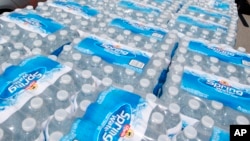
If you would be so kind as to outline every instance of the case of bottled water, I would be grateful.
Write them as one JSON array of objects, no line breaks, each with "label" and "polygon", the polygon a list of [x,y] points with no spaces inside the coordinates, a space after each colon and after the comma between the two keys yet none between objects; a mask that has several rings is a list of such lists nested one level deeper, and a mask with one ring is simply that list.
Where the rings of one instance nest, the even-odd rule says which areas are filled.
[{"label": "case of bottled water", "polygon": [[250,56],[243,47],[234,48],[237,29],[237,8],[232,0],[194,0],[190,1],[156,0],[49,0],[45,2],[39,2],[37,7],[28,6],[22,9],[17,9],[12,12],[3,13],[0,18],[0,115],[0,141],[32,140],[41,141],[74,141],[117,140],[152,141],[180,141],[185,140],[204,141],[208,140],[225,141],[229,140],[229,126],[233,124],[242,125],[250,124],[249,98],[245,95],[249,95],[250,73]]}]

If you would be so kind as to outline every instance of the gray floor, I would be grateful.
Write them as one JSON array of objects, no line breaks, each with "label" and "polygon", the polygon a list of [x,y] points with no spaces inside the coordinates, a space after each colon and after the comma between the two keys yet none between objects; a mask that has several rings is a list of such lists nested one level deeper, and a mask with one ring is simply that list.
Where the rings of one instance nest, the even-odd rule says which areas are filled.
[{"label": "gray floor", "polygon": [[[245,47],[248,53],[250,53],[250,27],[247,27],[243,26],[243,25],[240,19],[238,21],[238,29],[236,43],[236,47],[242,46],[240,47]],[[250,16],[246,15],[243,15],[249,26],[250,26]]]}]

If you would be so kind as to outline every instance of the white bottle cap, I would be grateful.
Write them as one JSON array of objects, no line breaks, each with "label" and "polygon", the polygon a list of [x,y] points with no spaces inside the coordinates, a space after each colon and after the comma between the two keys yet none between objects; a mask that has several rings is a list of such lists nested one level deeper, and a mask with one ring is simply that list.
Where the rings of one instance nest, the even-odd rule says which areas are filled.
[{"label": "white bottle cap", "polygon": [[169,38],[165,40],[165,43],[170,44],[171,44],[175,41],[173,39]]},{"label": "white bottle cap", "polygon": [[214,101],[211,101],[211,104],[214,109],[218,110],[222,110],[223,106],[223,103],[216,101],[212,100]]},{"label": "white bottle cap", "polygon": [[68,31],[66,30],[62,30],[59,32],[61,36],[66,36],[68,33]]},{"label": "white bottle cap", "polygon": [[200,70],[201,72],[202,68],[202,67],[196,64],[197,65],[192,66],[192,68],[194,68],[196,70]]},{"label": "white bottle cap", "polygon": [[164,51],[161,51],[157,53],[156,56],[162,59],[165,59],[166,57],[166,55]]},{"label": "white bottle cap", "polygon": [[74,44],[79,44],[77,43],[81,42],[81,38],[75,38],[73,41]]},{"label": "white bottle cap", "polygon": [[88,79],[92,77],[92,72],[89,70],[83,70],[81,74],[81,75],[84,79]]},{"label": "white bottle cap", "polygon": [[115,29],[114,28],[110,28],[109,27],[108,32],[112,34],[115,33]]},{"label": "white bottle cap", "polygon": [[148,79],[144,79],[144,78],[140,80],[140,86],[144,87],[145,88],[149,87],[150,85],[150,81]]},{"label": "white bottle cap", "polygon": [[179,105],[175,103],[171,103],[170,105],[169,103],[169,111],[174,114],[179,114],[180,112],[180,106]]},{"label": "white bottle cap", "polygon": [[82,100],[80,103],[80,108],[82,111],[86,111],[87,107],[91,104],[91,101],[87,100]]},{"label": "white bottle cap", "polygon": [[73,63],[71,62],[65,62],[63,63],[66,67],[67,66],[71,68],[73,68]]},{"label": "white bottle cap", "polygon": [[57,60],[57,56],[55,55],[48,55],[48,58],[55,61]]},{"label": "white bottle cap", "polygon": [[123,89],[129,92],[134,92],[134,87],[131,85],[125,85],[124,84]]},{"label": "white bottle cap", "polygon": [[176,83],[179,83],[181,81],[181,77],[178,75],[174,75],[176,74],[172,75],[171,80]]},{"label": "white bottle cap", "polygon": [[95,64],[99,64],[101,61],[102,60],[101,57],[97,56],[92,56],[92,60]]},{"label": "white bottle cap", "polygon": [[39,48],[33,48],[31,52],[33,52],[31,53],[35,55],[42,54],[42,50]]},{"label": "white bottle cap", "polygon": [[104,72],[107,74],[111,74],[113,71],[113,67],[109,65],[108,65],[104,67]]},{"label": "white bottle cap", "polygon": [[32,32],[31,33],[30,32],[28,36],[30,37],[28,38],[36,38],[37,37],[37,33]]},{"label": "white bottle cap", "polygon": [[91,17],[90,20],[92,22],[96,22],[97,19],[95,17]]},{"label": "white bottle cap", "polygon": [[200,102],[194,99],[190,99],[188,102],[189,107],[194,110],[196,110],[200,108]]},{"label": "white bottle cap", "polygon": [[59,90],[57,93],[57,99],[60,101],[64,101],[68,99],[69,98],[69,94],[68,91],[64,90]]},{"label": "white bottle cap", "polygon": [[124,39],[124,37],[122,35],[118,35],[116,39],[119,41],[125,40]]},{"label": "white bottle cap", "polygon": [[55,121],[56,120],[60,122],[66,120],[66,119],[68,115],[69,114],[65,111],[67,110],[61,109],[57,109],[54,114]]},{"label": "white bottle cap", "polygon": [[123,30],[125,31],[123,33],[128,36],[129,35],[131,34],[131,31],[127,30]]},{"label": "white bottle cap", "polygon": [[146,100],[152,102],[156,102],[157,98],[153,93],[148,93],[146,96]]},{"label": "white bottle cap", "polygon": [[219,59],[215,57],[210,57],[209,60],[213,63],[217,64],[219,61]]},{"label": "white bottle cap", "polygon": [[18,30],[13,30],[12,32],[11,30],[11,35],[16,36],[20,34],[20,31]]},{"label": "white bottle cap", "polygon": [[177,60],[179,63],[184,63],[185,62],[185,58],[183,56],[179,56],[178,55]]},{"label": "white bottle cap", "polygon": [[150,38],[150,42],[153,43],[153,44],[157,42],[157,40],[153,38]]},{"label": "white bottle cap", "polygon": [[153,63],[154,67],[158,68],[162,66],[162,64],[161,60],[153,60]]},{"label": "white bottle cap", "polygon": [[48,37],[47,37],[49,41],[55,41],[56,40],[56,36],[54,35],[48,35]]},{"label": "white bottle cap", "polygon": [[239,78],[234,76],[230,76],[229,79],[230,80],[234,82],[240,82]]},{"label": "white bottle cap", "polygon": [[30,104],[31,108],[36,110],[41,108],[43,105],[43,99],[40,97],[36,97],[32,98],[32,100],[30,102]]},{"label": "white bottle cap", "polygon": [[161,49],[165,51],[168,50],[169,50],[169,46],[165,44],[163,44],[162,46],[161,44]]},{"label": "white bottle cap", "polygon": [[13,28],[16,26],[14,23],[9,23],[7,24],[8,28],[12,29]]},{"label": "white bottle cap", "polygon": [[79,61],[81,58],[82,57],[80,53],[76,53],[72,54],[72,59],[76,61]]},{"label": "white bottle cap", "polygon": [[174,86],[170,86],[168,89],[168,93],[172,96],[174,96],[178,95],[179,91],[179,89],[178,88]]},{"label": "white bottle cap", "polygon": [[15,43],[14,44],[14,48],[17,49],[22,49],[23,47],[23,43],[19,42]]},{"label": "white bottle cap", "polygon": [[88,25],[88,22],[87,21],[83,21],[82,20],[81,25],[86,26]]},{"label": "white bottle cap", "polygon": [[152,78],[155,78],[156,74],[156,70],[152,69],[148,69],[147,71],[147,75]]},{"label": "white bottle cap", "polygon": [[152,114],[151,121],[156,124],[161,124],[162,123],[164,119],[164,115],[158,112],[153,112]]},{"label": "white bottle cap", "polygon": [[133,76],[135,73],[135,71],[131,69],[127,69],[126,67],[125,72],[126,74],[130,76]]},{"label": "white bottle cap", "polygon": [[103,22],[99,24],[101,26],[99,27],[103,27],[102,28],[106,26],[106,23]]},{"label": "white bottle cap", "polygon": [[209,34],[209,31],[205,30],[204,31],[203,29],[202,34],[207,35]]},{"label": "white bottle cap", "polygon": [[26,5],[26,9],[31,10],[33,10],[34,9],[32,5],[28,5],[27,7]]},{"label": "white bottle cap", "polygon": [[150,44],[146,44],[145,46],[144,44],[144,48],[148,50],[152,49],[152,45]]},{"label": "white bottle cap", "polygon": [[2,140],[4,136],[4,131],[1,127],[0,129],[0,140]]},{"label": "white bottle cap", "polygon": [[34,46],[36,47],[40,47],[42,44],[42,40],[35,40],[33,43]]},{"label": "white bottle cap", "polygon": [[197,135],[197,131],[194,127],[190,126],[188,126],[184,128],[184,132],[183,130],[185,136],[189,139],[195,139]]},{"label": "white bottle cap", "polygon": [[112,79],[107,77],[106,77],[102,79],[102,84],[107,87],[112,85]]},{"label": "white bottle cap", "polygon": [[202,61],[202,57],[199,55],[194,55],[193,57],[196,62],[201,62]]},{"label": "white bottle cap", "polygon": [[89,94],[94,90],[92,85],[90,84],[83,84],[81,88],[82,92],[85,94]]},{"label": "white bottle cap", "polygon": [[99,29],[97,28],[92,28],[92,32],[95,33],[99,32]]},{"label": "white bottle cap", "polygon": [[246,52],[246,48],[242,47],[238,47],[237,50],[241,52]]},{"label": "white bottle cap", "polygon": [[212,128],[214,125],[214,120],[210,117],[205,115],[205,116],[202,117],[201,121],[202,125],[206,127],[207,128]]},{"label": "white bottle cap", "polygon": [[19,56],[21,56],[19,51],[15,51],[10,53],[10,58],[13,59],[17,59],[21,57]]},{"label": "white bottle cap", "polygon": [[136,36],[135,35],[134,40],[138,42],[141,41],[141,37],[140,36]]},{"label": "white bottle cap", "polygon": [[176,72],[182,72],[183,70],[183,66],[182,66],[178,64],[174,66],[175,73]]},{"label": "white bottle cap", "polygon": [[227,69],[230,73],[232,73],[236,72],[236,68],[234,66],[230,65],[229,66],[228,64]]},{"label": "white bottle cap", "polygon": [[167,135],[163,134],[162,134],[158,136],[157,141],[171,141],[171,140]]},{"label": "white bottle cap", "polygon": [[219,72],[219,68],[216,66],[211,66],[210,69],[213,73],[218,73]]},{"label": "white bottle cap", "polygon": [[184,24],[180,24],[179,27],[183,29],[184,28],[187,26]]},{"label": "white bottle cap", "polygon": [[184,47],[180,47],[179,50],[180,53],[185,54],[187,53],[187,49]]},{"label": "white bottle cap", "polygon": [[63,51],[67,51],[67,52],[71,50],[72,48],[72,46],[70,45],[66,45],[64,46],[63,47]]},{"label": "white bottle cap", "polygon": [[244,116],[240,116],[242,115],[236,117],[236,123],[239,125],[249,125],[250,123],[248,119]]},{"label": "white bottle cap", "polygon": [[56,131],[52,133],[49,135],[49,141],[61,141],[59,140],[63,137],[63,133],[59,131]]},{"label": "white bottle cap", "polygon": [[23,120],[22,123],[22,129],[27,132],[30,132],[35,129],[36,125],[36,120],[33,118],[27,118]]},{"label": "white bottle cap", "polygon": [[68,84],[72,81],[72,77],[70,75],[66,74],[67,75],[63,75],[60,80],[60,83],[67,84]]}]

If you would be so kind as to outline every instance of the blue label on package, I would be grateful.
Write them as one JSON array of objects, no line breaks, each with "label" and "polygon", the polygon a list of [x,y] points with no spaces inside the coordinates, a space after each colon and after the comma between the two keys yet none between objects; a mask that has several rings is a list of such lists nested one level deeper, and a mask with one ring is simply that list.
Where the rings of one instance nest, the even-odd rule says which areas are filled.
[{"label": "blue label on package", "polygon": [[154,38],[160,41],[166,36],[167,32],[164,30],[160,28],[146,25],[142,23],[131,21],[124,19],[120,18],[116,18],[111,21],[110,26],[114,26],[125,30],[129,30],[133,33],[136,34],[140,34],[147,37]]},{"label": "blue label on package", "polygon": [[243,53],[236,50],[232,48],[223,48],[216,46],[211,45],[207,45],[202,42],[196,41],[190,41],[188,47],[189,50],[195,52],[199,52],[197,53],[203,54],[207,56],[212,56],[217,58],[225,62],[231,63],[234,64],[245,67],[250,67],[250,54]]},{"label": "blue label on package", "polygon": [[62,9],[67,12],[77,15],[82,16],[87,19],[88,19],[95,16],[99,13],[98,11],[88,6],[83,6],[75,2],[71,2],[57,1],[53,1],[55,2],[49,4],[52,6],[57,7]]},{"label": "blue label on package", "polygon": [[215,12],[209,11],[199,7],[195,6],[189,6],[188,9],[190,11],[196,12],[202,14],[209,15],[207,16],[213,17],[219,19],[223,18],[229,21],[231,20],[230,16],[229,16]]},{"label": "blue label on package", "polygon": [[129,9],[135,10],[143,13],[150,14],[159,15],[161,12],[161,10],[157,8],[146,5],[139,3],[131,1],[123,0],[122,0],[119,2],[119,6]]},{"label": "blue label on package", "polygon": [[216,1],[213,6],[215,8],[225,10],[229,10],[230,8],[230,4],[225,2],[220,1]]},{"label": "blue label on package", "polygon": [[152,106],[146,101],[138,95],[114,87],[110,87],[110,88],[102,92],[95,103],[90,104],[86,111],[84,116],[73,124],[71,132],[62,139],[62,141],[75,140],[101,141],[109,141],[114,140],[112,141],[125,140],[132,140],[134,141],[141,140],[144,135],[148,121],[149,117],[154,106]]},{"label": "blue label on package", "polygon": [[12,66],[8,67],[5,71],[0,77],[0,114],[5,116],[0,116],[0,124],[16,111],[20,109],[27,101],[33,97],[42,93],[48,86],[52,84],[62,75],[66,73],[71,70],[70,68],[62,65],[44,56],[37,56],[26,59],[17,66]]},{"label": "blue label on package", "polygon": [[88,54],[95,55],[100,57],[105,61],[112,64],[135,70],[135,71],[140,73],[143,72],[143,71],[145,67],[148,63],[151,58],[152,54],[147,52],[132,48],[113,42],[104,40],[99,38],[95,36],[91,36],[84,38],[76,47],[78,50],[86,54]]},{"label": "blue label on package", "polygon": [[46,36],[49,34],[55,33],[57,31],[65,27],[59,23],[56,22],[51,19],[43,17],[37,14],[31,13],[24,13],[26,14],[13,12],[9,14],[7,18],[8,21],[13,22],[20,26],[20,27],[25,29],[29,31],[36,32],[42,36]]},{"label": "blue label on package", "polygon": [[196,70],[186,67],[185,66],[184,71],[182,78],[181,88],[187,91],[191,94],[204,98],[218,101],[224,104],[225,105],[242,112],[245,113],[250,114],[250,86],[234,82],[222,77],[220,77]]},{"label": "blue label on package", "polygon": [[216,32],[216,31],[220,31],[226,33],[228,29],[227,27],[220,25],[215,23],[209,22],[205,20],[200,19],[193,17],[185,15],[180,15],[179,17],[178,15],[177,21],[180,22],[193,26],[196,26],[200,28]]}]

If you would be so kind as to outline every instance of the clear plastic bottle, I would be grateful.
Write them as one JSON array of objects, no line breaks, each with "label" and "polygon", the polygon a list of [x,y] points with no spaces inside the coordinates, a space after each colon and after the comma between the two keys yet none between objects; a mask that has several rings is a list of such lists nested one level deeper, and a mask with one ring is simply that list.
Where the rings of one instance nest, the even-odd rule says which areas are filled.
[{"label": "clear plastic bottle", "polygon": [[179,103],[179,97],[180,99],[179,91],[178,87],[169,85],[168,87],[165,87],[165,91],[162,96],[161,99],[163,101],[167,104],[173,103],[174,102]]},{"label": "clear plastic bottle", "polygon": [[52,141],[61,141],[59,140],[63,137],[63,133],[59,131],[55,131],[53,132],[49,135],[49,139],[47,140]]},{"label": "clear plastic bottle", "polygon": [[57,109],[54,114],[52,119],[49,121],[48,128],[49,134],[54,133],[52,132],[58,131],[62,132],[64,134],[68,133],[70,129],[73,122],[73,119],[68,117],[70,117],[70,116],[68,112],[66,110],[62,109]]},{"label": "clear plastic bottle", "polygon": [[180,115],[180,107],[179,105],[175,103],[170,103],[168,107],[168,111],[166,115],[164,120],[165,120],[166,127],[167,131],[167,134],[172,136],[177,134],[177,133],[181,131],[182,125],[182,123]]},{"label": "clear plastic bottle", "polygon": [[19,134],[21,138],[18,139],[22,140],[34,140],[38,138],[40,133],[40,132],[39,126],[37,126],[37,120],[33,118],[29,117],[25,119],[22,122],[22,130],[23,131],[19,132]]},{"label": "clear plastic bottle", "polygon": [[197,131],[198,131],[198,138],[203,141],[209,141],[211,137],[214,124],[214,120],[210,117],[206,115],[202,117],[199,123],[195,126]]},{"label": "clear plastic bottle", "polygon": [[184,128],[184,130],[177,135],[176,138],[173,138],[173,141],[198,141],[197,136],[197,131],[194,127],[190,126],[186,126],[188,127]]},{"label": "clear plastic bottle", "polygon": [[197,120],[201,119],[203,113],[202,112],[203,109],[201,109],[201,103],[197,100],[193,98],[182,97],[182,100],[180,101],[185,101],[187,102],[182,102],[183,105],[180,107],[182,107],[181,109],[181,113],[189,117],[191,117],[197,119]]}]

